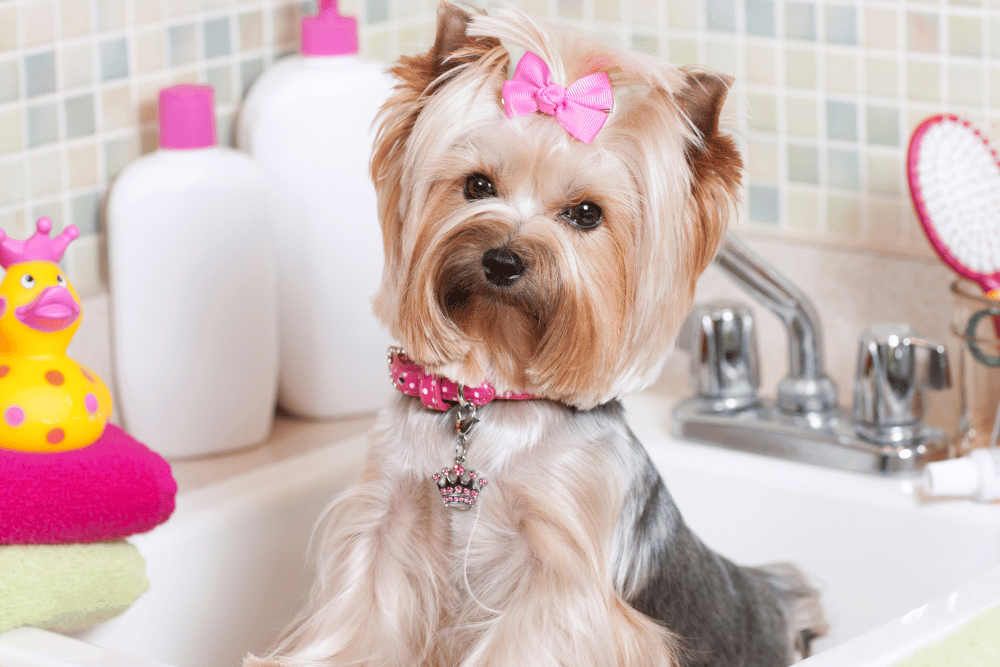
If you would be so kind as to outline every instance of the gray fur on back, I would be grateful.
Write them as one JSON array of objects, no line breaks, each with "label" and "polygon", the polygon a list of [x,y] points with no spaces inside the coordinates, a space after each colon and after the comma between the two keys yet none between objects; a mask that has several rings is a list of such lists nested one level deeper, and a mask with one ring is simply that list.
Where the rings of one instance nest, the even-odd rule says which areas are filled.
[{"label": "gray fur on back", "polygon": [[[643,447],[625,423],[624,411],[617,401],[596,408],[607,420],[620,422],[614,444],[625,478],[627,492],[615,533],[613,548],[617,590],[631,605],[677,634],[683,644],[682,660],[684,667],[780,667],[794,662],[797,650],[807,655],[809,639],[825,630],[816,595],[793,566],[739,567],[706,547],[687,527],[663,481]],[[804,606],[814,616],[805,621],[817,627],[800,627],[803,621],[795,617]]]}]

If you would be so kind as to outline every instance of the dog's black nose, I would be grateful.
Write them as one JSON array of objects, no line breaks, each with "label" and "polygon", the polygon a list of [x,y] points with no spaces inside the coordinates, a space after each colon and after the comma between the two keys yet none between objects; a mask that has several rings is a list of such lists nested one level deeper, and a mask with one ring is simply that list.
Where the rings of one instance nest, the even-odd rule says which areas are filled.
[{"label": "dog's black nose", "polygon": [[492,248],[486,251],[482,258],[482,262],[486,279],[496,286],[504,287],[510,285],[522,276],[526,267],[522,259],[516,254],[505,249]]}]

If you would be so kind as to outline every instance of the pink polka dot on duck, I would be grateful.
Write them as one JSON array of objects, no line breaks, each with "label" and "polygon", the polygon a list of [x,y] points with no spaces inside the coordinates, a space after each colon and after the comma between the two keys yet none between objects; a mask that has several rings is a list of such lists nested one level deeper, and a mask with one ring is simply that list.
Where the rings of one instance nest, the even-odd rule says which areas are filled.
[{"label": "pink polka dot on duck", "polygon": [[85,396],[84,403],[85,407],[90,414],[94,414],[99,408],[99,404],[94,394],[89,393]]},{"label": "pink polka dot on duck", "polygon": [[25,421],[25,412],[20,406],[14,405],[7,408],[4,415],[5,422],[12,427],[20,426]]}]

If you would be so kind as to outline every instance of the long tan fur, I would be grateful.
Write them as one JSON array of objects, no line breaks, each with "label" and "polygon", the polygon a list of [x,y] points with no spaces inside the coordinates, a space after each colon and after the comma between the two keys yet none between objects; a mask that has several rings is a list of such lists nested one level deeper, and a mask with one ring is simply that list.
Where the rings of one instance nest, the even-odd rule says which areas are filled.
[{"label": "long tan fur", "polygon": [[[729,83],[724,77],[691,72],[604,45],[574,31],[540,26],[519,11],[505,8],[488,17],[442,2],[436,42],[428,53],[398,61],[396,93],[382,110],[371,168],[378,194],[386,263],[374,311],[424,369],[473,386],[488,378],[499,390],[527,390],[545,399],[515,406],[492,404],[474,434],[475,464],[491,476],[488,501],[463,514],[444,509],[427,478],[454,452],[454,428],[446,415],[429,414],[415,399],[401,398],[380,416],[365,473],[327,512],[318,539],[318,579],[312,601],[286,639],[266,658],[248,658],[247,667],[526,665],[674,667],[684,648],[672,633],[628,604],[616,589],[615,530],[628,491],[623,480],[631,465],[619,451],[581,435],[583,411],[653,382],[692,299],[695,279],[711,259],[738,202],[741,165],[731,138],[717,130],[717,117]],[[547,62],[555,80],[567,83],[596,70],[609,73],[616,106],[592,145],[583,145],[541,113],[509,120],[501,107],[500,90],[511,69],[508,47],[533,50]],[[510,289],[494,290],[482,282],[482,253],[497,246],[518,253],[531,268]],[[560,210],[579,200],[599,201],[605,215],[601,227],[584,233],[559,220]],[[461,187],[470,173],[485,173],[498,183],[499,197],[469,203]],[[617,426],[601,426],[625,443],[629,434]]]},{"label": "long tan fur", "polygon": [[[693,295],[694,281],[713,256],[739,200],[740,160],[730,136],[718,132],[715,120],[728,83],[717,75],[698,75],[645,56],[618,50],[570,30],[546,31],[518,11],[508,8],[491,17],[475,16],[456,51],[436,61],[434,52],[402,61],[395,69],[401,84],[385,109],[372,167],[379,194],[387,261],[382,285],[374,300],[376,314],[429,370],[474,385],[488,378],[503,389],[523,389],[585,409],[642,388],[655,380]],[[567,82],[593,71],[607,71],[614,86],[615,110],[591,146],[584,146],[543,115],[507,120],[500,105],[500,88],[509,71],[509,55],[499,40],[539,52],[557,78]],[[520,321],[510,318],[503,331],[485,331],[442,308],[441,276],[457,271],[443,249],[474,251],[506,239],[536,257],[537,272],[509,295],[524,306]],[[460,211],[460,182],[470,170],[501,168],[507,205],[479,211],[475,217]],[[596,197],[605,203],[607,223],[590,235],[552,225],[553,209],[571,198]],[[496,296],[471,293],[469,299],[485,301]]]}]

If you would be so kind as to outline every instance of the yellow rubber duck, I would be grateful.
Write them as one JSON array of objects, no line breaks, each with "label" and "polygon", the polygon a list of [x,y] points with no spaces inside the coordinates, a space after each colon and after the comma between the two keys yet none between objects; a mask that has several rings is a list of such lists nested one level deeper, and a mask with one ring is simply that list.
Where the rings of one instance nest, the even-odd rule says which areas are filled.
[{"label": "yellow rubber duck", "polygon": [[0,448],[36,452],[58,452],[82,448],[96,441],[102,434],[112,411],[111,395],[106,385],[91,371],[66,356],[66,348],[81,322],[82,310],[77,293],[57,264],[69,243],[79,235],[78,229],[71,224],[56,238],[50,240],[51,220],[44,217],[37,221],[35,234],[25,242],[11,239],[0,229],[0,262],[6,273],[0,285]]}]

